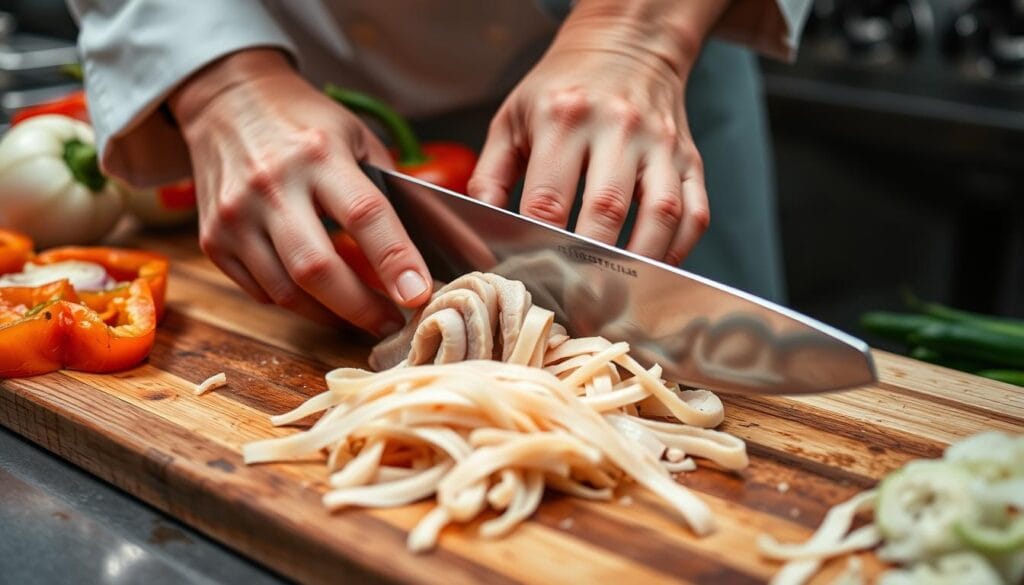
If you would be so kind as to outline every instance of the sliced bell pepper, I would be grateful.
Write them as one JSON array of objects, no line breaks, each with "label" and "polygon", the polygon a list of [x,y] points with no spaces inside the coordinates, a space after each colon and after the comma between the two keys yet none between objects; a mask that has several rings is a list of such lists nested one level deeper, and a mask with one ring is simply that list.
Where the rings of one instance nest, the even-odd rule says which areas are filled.
[{"label": "sliced bell pepper", "polygon": [[[120,282],[130,282],[140,278],[146,280],[155,306],[157,322],[163,317],[169,264],[167,258],[160,254],[148,251],[103,247],[62,247],[48,250],[36,256],[33,261],[39,264],[47,264],[71,260],[76,260],[96,263],[104,267],[112,278]],[[78,291],[84,303],[94,310],[103,313],[107,311],[110,303],[121,296],[120,288],[106,291]]]},{"label": "sliced bell pepper", "polygon": [[157,194],[159,201],[165,209],[173,211],[188,210],[195,209],[197,202],[195,183],[192,179],[187,179],[176,182],[157,188]]},{"label": "sliced bell pepper", "polygon": [[325,93],[340,104],[357,113],[367,115],[382,124],[391,137],[397,149],[397,170],[403,173],[460,193],[465,193],[470,178],[477,161],[477,153],[468,147],[454,142],[438,142],[421,144],[407,121],[394,110],[379,100],[363,93],[328,84],[325,88]]},{"label": "sliced bell pepper", "polygon": [[0,288],[0,327],[4,327],[27,317],[31,317],[40,312],[43,307],[57,301],[79,302],[80,300],[74,288],[68,280],[60,280],[36,287],[10,286]]},{"label": "sliced bell pepper", "polygon": [[67,301],[78,301],[73,288],[66,279],[38,287],[0,287],[0,377],[13,377],[30,376],[54,371],[62,366],[65,329],[68,320],[66,313]]},{"label": "sliced bell pepper", "polygon": [[109,295],[108,306],[113,312],[107,323],[101,315],[80,300],[74,289],[66,279],[38,287],[0,287],[0,377],[19,377],[37,375],[65,368],[97,373],[116,371],[135,366],[147,356],[155,340],[156,310],[146,278],[138,278],[129,285],[115,290]]},{"label": "sliced bell pepper", "polygon": [[20,272],[27,261],[32,257],[33,249],[33,243],[31,239],[21,233],[10,230],[0,229],[0,275],[15,272]]},{"label": "sliced bell pepper", "polygon": [[86,100],[85,90],[78,90],[60,98],[21,109],[14,113],[11,119],[12,126],[30,118],[43,115],[54,114],[66,116],[85,122],[90,122]]},{"label": "sliced bell pepper", "polygon": [[68,334],[64,349],[64,363],[66,368],[96,373],[110,372],[126,369],[139,363],[147,356],[155,340],[157,314],[147,281],[140,277],[118,292],[110,302],[110,306],[116,307],[114,323],[108,325],[98,313],[86,305],[68,303]]}]

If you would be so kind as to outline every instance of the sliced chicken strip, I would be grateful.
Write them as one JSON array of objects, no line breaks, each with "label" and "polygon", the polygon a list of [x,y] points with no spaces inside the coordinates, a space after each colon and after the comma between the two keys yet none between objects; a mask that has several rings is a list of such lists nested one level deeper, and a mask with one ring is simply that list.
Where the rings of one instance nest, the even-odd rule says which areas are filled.
[{"label": "sliced chicken strip", "polygon": [[527,313],[532,304],[531,296],[522,283],[504,278],[495,274],[485,273],[480,276],[492,284],[497,293],[497,301],[499,313],[500,345],[502,350],[501,361],[507,361],[514,348]]},{"label": "sliced chicken strip", "polygon": [[492,331],[497,327],[500,308],[497,288],[485,274],[478,272],[474,272],[455,279],[443,287],[433,296],[432,300],[448,292],[461,289],[470,290],[476,293],[484,303],[489,317],[489,324]]},{"label": "sliced chicken strip", "polygon": [[415,365],[427,363],[451,363],[465,360],[467,351],[467,334],[466,325],[461,314],[453,308],[447,308],[434,313],[420,322],[415,332],[408,357],[408,365]]},{"label": "sliced chicken strip", "polygon": [[554,315],[551,311],[532,306],[527,312],[526,317],[521,325],[521,329],[515,344],[505,361],[514,364],[526,365],[539,368],[543,365],[544,350]]},{"label": "sliced chicken strip", "polygon": [[541,502],[544,489],[544,475],[541,471],[532,470],[526,472],[525,485],[516,489],[511,502],[504,514],[496,518],[484,522],[480,527],[480,535],[484,538],[497,538],[503,536],[509,532],[517,525],[533,514]]},{"label": "sliced chicken strip", "polygon": [[[370,367],[379,371],[391,368],[399,364],[408,357],[416,331],[423,321],[442,309],[452,308],[461,313],[466,325],[467,347],[467,359],[488,359],[492,358],[494,330],[491,326],[492,316],[485,300],[480,297],[475,290],[444,287],[436,293],[430,303],[399,332],[381,342],[372,350],[369,360]],[[487,354],[481,353],[486,348]]]},{"label": "sliced chicken strip", "polygon": [[[328,390],[273,420],[277,424],[290,423],[322,411],[321,419],[304,433],[246,444],[242,450],[247,463],[301,459],[327,451],[332,489],[323,499],[329,509],[351,506],[382,507],[401,505],[433,495],[437,504],[410,533],[407,545],[414,553],[433,547],[446,524],[471,521],[487,507],[502,514],[480,525],[481,537],[504,535],[536,511],[546,487],[584,498],[608,500],[627,477],[657,494],[677,510],[698,536],[709,533],[714,525],[710,508],[669,474],[694,469],[694,456],[709,459],[730,470],[748,465],[744,441],[707,427],[717,426],[724,414],[722,401],[706,390],[684,390],[662,378],[661,367],[642,368],[630,355],[628,343],[611,343],[603,337],[570,339],[563,327],[552,322],[555,314],[534,304],[524,284],[490,274],[471,273],[441,287],[403,330],[374,348],[370,365],[387,371],[371,373],[349,368],[334,370],[326,376]],[[677,421],[652,421],[643,417],[668,416]]]},{"label": "sliced chicken strip", "polygon": [[421,308],[402,329],[387,337],[374,346],[369,356],[368,361],[371,369],[375,371],[382,371],[397,366],[408,356],[416,329],[420,321],[423,311]]},{"label": "sliced chicken strip", "polygon": [[386,483],[369,486],[361,485],[353,485],[333,490],[325,494],[322,499],[324,506],[333,511],[347,506],[358,506],[384,508],[406,505],[422,499],[435,493],[438,483],[453,466],[453,462],[448,461],[436,465],[414,475]]}]

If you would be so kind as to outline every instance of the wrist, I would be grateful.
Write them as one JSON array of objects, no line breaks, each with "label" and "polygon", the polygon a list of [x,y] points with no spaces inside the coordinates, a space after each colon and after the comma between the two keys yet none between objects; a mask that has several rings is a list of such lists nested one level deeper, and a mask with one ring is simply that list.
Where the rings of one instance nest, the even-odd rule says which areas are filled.
[{"label": "wrist", "polygon": [[227,93],[240,89],[261,85],[265,81],[281,77],[294,78],[296,74],[285,54],[278,50],[265,48],[252,48],[229,54],[207,65],[182,82],[169,96],[166,102],[171,113],[182,128],[186,129],[192,125],[208,105]]},{"label": "wrist", "polygon": [[698,57],[704,42],[729,4],[731,0],[637,0],[626,2],[619,0],[579,0],[557,36],[552,48],[578,48],[584,45],[603,45],[607,48],[645,54],[663,61],[679,74],[686,75]]}]

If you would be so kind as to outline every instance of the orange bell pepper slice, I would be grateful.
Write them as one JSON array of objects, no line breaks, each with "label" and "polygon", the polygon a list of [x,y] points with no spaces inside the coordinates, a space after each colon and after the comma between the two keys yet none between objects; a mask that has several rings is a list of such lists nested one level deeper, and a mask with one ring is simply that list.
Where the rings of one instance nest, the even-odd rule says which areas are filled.
[{"label": "orange bell pepper slice", "polygon": [[27,261],[32,258],[33,248],[33,243],[31,239],[21,233],[10,230],[0,229],[0,275],[9,273],[20,272]]},{"label": "orange bell pepper slice", "polygon": [[32,315],[0,328],[0,378],[31,376],[55,371],[61,367],[63,362],[64,314],[65,305],[61,302],[57,301],[48,304]]},{"label": "orange bell pepper slice", "polygon": [[117,371],[129,368],[141,362],[149,353],[154,343],[157,319],[155,305],[146,280],[141,278],[134,281],[111,299],[110,305],[117,308],[113,324],[108,325],[100,314],[84,304],[67,303],[69,319],[64,351],[64,366],[71,369],[97,373]]},{"label": "orange bell pepper slice", "polygon": [[63,280],[36,287],[0,287],[0,377],[19,377],[37,375],[65,368],[96,373],[123,370],[136,365],[148,355],[154,343],[157,319],[155,306],[146,278],[132,280],[130,285],[106,292],[109,316],[105,317],[82,302],[68,281]]},{"label": "orange bell pepper slice", "polygon": [[[156,311],[156,318],[158,322],[163,318],[169,264],[168,259],[161,254],[147,251],[105,247],[76,247],[70,246],[51,249],[37,255],[32,261],[38,264],[49,264],[72,260],[91,262],[102,266],[114,280],[121,282],[130,282],[140,278],[146,280]],[[123,286],[106,291],[79,291],[79,295],[84,303],[94,310],[104,314],[107,322],[110,318],[110,304],[122,295]]]},{"label": "orange bell pepper slice", "polygon": [[42,306],[57,301],[80,302],[80,300],[75,289],[68,280],[60,280],[36,287],[14,286],[0,287],[0,328],[27,317],[31,317],[40,310]]},{"label": "orange bell pepper slice", "polygon": [[66,311],[67,304],[78,300],[74,289],[66,279],[38,287],[0,287],[0,377],[16,377],[42,374],[61,368],[63,361],[63,350],[67,320]]}]

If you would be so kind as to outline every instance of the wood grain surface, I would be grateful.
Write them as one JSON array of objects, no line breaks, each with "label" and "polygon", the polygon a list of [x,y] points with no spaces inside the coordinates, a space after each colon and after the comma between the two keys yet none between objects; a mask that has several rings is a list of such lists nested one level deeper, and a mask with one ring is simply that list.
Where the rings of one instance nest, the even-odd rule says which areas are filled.
[{"label": "wood grain surface", "polygon": [[[283,412],[326,388],[322,377],[332,367],[362,365],[370,347],[274,307],[253,303],[200,255],[192,234],[125,240],[125,244],[159,249],[173,258],[168,311],[147,364],[113,376],[64,371],[36,378],[0,381],[0,424],[299,582],[324,583],[379,579],[415,583],[764,583],[779,566],[759,558],[754,545],[757,534],[769,531],[785,541],[806,538],[831,506],[876,483],[881,476],[912,458],[938,456],[949,442],[986,429],[1024,431],[1024,393],[1014,387],[876,351],[881,381],[873,387],[842,393],[798,397],[728,398],[724,429],[748,441],[751,466],[737,475],[706,466],[679,479],[712,506],[720,528],[708,538],[695,538],[670,511],[641,489],[628,488],[612,503],[589,503],[562,496],[547,496],[536,516],[502,541],[485,541],[475,535],[475,525],[447,528],[435,553],[412,555],[405,551],[405,535],[429,507],[428,503],[389,510],[352,510],[329,515],[318,502],[327,477],[320,462],[244,466],[239,449],[246,441],[296,432],[270,426],[267,415]],[[194,384],[222,370],[230,383],[202,397],[193,396]],[[844,567],[842,562],[829,563],[814,582],[827,583]],[[867,572],[877,574],[883,566],[865,553]]]}]

